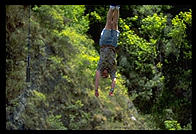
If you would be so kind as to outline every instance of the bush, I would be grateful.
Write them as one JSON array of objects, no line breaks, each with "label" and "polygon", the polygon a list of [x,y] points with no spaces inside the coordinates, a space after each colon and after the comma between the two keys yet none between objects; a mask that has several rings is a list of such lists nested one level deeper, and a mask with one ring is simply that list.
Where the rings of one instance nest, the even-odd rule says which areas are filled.
[{"label": "bush", "polygon": [[173,120],[166,120],[165,122],[164,120],[165,128],[168,130],[182,130],[181,126],[180,125],[177,121]]},{"label": "bush", "polygon": [[55,115],[57,116],[51,115],[47,118],[47,120],[46,121],[48,125],[48,129],[51,130],[51,129],[54,130],[52,129],[57,130],[67,130],[66,126],[65,128],[62,122],[61,121],[61,115]]}]

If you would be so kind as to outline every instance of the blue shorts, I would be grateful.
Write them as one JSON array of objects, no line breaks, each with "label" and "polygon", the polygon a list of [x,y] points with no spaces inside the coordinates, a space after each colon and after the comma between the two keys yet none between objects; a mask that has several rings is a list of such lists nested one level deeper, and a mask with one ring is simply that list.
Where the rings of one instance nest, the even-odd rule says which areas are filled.
[{"label": "blue shorts", "polygon": [[101,33],[101,38],[100,36],[99,44],[100,46],[105,45],[113,45],[111,46],[117,47],[117,43],[119,35],[120,32],[117,30],[110,29],[106,29],[104,28]]}]

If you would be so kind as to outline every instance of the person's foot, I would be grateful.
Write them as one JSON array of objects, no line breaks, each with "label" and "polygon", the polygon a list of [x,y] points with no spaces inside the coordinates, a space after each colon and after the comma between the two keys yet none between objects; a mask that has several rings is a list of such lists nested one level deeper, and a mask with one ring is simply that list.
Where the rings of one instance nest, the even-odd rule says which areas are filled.
[{"label": "person's foot", "polygon": [[116,7],[116,5],[110,5],[110,8],[114,10]]},{"label": "person's foot", "polygon": [[115,8],[119,10],[120,6],[121,5],[116,5]]}]

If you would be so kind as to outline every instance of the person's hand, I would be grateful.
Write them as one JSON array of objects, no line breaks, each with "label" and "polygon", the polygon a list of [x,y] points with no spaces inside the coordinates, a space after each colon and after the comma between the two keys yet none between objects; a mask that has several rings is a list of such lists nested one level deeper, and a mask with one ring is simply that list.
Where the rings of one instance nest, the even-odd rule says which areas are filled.
[{"label": "person's hand", "polygon": [[98,97],[99,95],[98,90],[95,90],[95,96]]}]

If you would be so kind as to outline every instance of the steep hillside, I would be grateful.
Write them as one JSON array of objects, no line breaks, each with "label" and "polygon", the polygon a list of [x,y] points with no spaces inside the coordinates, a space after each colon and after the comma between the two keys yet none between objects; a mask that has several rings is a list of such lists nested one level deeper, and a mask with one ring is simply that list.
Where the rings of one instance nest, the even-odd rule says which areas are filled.
[{"label": "steep hillside", "polygon": [[147,117],[140,115],[137,111],[132,102],[133,98],[128,96],[127,89],[124,85],[125,81],[119,73],[117,75],[117,83],[113,97],[109,97],[108,94],[110,87],[110,79],[101,79],[100,84],[100,94],[99,98],[94,96],[94,80],[97,63],[99,59],[99,55],[93,46],[94,41],[84,34],[85,31],[77,31],[76,26],[81,27],[76,23],[86,20],[79,15],[74,14],[77,20],[79,21],[71,23],[64,21],[72,18],[64,18],[62,15],[54,14],[58,12],[62,13],[65,9],[68,11],[73,8],[79,10],[82,15],[84,6],[73,7],[69,6],[63,10],[54,6],[34,7],[31,13],[31,43],[30,52],[31,60],[30,64],[31,72],[31,82],[26,84],[25,80],[26,76],[25,72],[27,63],[26,59],[27,53],[28,17],[28,7],[22,6],[6,6],[6,93],[6,129],[34,129],[39,130],[58,129],[63,130],[88,129],[97,129],[101,130],[110,129],[155,129]]}]

